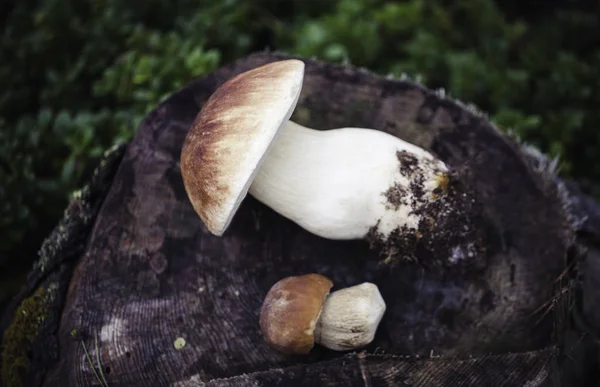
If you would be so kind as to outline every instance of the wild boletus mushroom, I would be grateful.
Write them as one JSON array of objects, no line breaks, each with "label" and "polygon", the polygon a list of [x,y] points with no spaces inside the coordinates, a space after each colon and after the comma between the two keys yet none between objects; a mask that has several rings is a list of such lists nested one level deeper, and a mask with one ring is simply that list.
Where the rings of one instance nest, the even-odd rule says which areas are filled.
[{"label": "wild boletus mushroom", "polygon": [[444,163],[425,150],[382,131],[352,127],[329,130],[316,130],[304,127],[289,120],[300,96],[304,74],[304,62],[293,59],[267,64],[237,75],[219,87],[203,106],[186,137],[181,154],[181,170],[186,191],[195,210],[212,233],[219,236],[223,234],[247,193],[310,232],[325,238],[343,240],[365,238],[389,257],[399,254],[412,256],[418,242],[435,258],[452,262],[475,255],[478,248],[474,219],[476,202],[461,186],[459,182]]},{"label": "wild boletus mushroom", "polygon": [[284,353],[293,354],[306,354],[311,350],[316,342],[330,349],[338,351],[352,350],[368,345],[373,339],[385,311],[386,305],[376,285],[368,282],[329,293],[333,283],[323,275],[317,274],[304,275],[287,277],[277,282],[267,293],[260,312],[260,327],[263,335],[269,346]]}]

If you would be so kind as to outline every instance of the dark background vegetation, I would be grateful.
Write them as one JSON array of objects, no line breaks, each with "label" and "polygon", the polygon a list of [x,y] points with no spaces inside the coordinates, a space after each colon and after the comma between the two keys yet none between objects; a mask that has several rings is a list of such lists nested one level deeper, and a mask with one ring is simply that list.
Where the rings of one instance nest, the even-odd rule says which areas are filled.
[{"label": "dark background vegetation", "polygon": [[600,197],[600,3],[595,1],[412,0],[408,1],[354,0],[12,0],[0,2],[0,276],[0,309],[24,278],[42,242],[62,214],[69,198],[85,181],[105,150],[115,143],[129,140],[143,116],[165,97],[192,80],[228,62],[265,47],[334,62],[349,62],[382,74],[406,74],[432,88],[444,87],[449,95],[475,104],[503,129],[513,130],[525,141],[554,156],[561,155],[561,175],[580,180],[585,190]]}]

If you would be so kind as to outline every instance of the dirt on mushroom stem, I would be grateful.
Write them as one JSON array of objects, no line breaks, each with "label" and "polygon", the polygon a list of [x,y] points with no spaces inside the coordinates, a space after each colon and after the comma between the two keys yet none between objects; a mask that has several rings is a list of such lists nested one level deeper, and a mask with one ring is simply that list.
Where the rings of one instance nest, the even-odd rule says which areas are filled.
[{"label": "dirt on mushroom stem", "polygon": [[468,188],[463,177],[468,173],[468,169],[452,169],[439,175],[439,185],[432,193],[432,198],[425,199],[425,175],[423,169],[428,161],[419,161],[408,152],[397,152],[400,172],[412,180],[408,188],[396,184],[383,193],[391,207],[397,210],[399,206],[409,205],[414,208],[410,213],[420,217],[417,229],[403,225],[398,227],[386,237],[378,231],[378,225],[372,226],[366,237],[372,248],[378,250],[384,259],[385,264],[416,262],[428,269],[438,269],[477,270],[485,266],[485,237],[483,223],[483,209],[474,192]]}]

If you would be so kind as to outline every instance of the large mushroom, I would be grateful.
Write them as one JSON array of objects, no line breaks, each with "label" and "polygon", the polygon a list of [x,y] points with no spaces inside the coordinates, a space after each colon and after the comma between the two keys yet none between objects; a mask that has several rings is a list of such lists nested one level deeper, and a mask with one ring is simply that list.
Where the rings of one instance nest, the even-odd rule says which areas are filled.
[{"label": "large mushroom", "polygon": [[181,156],[181,170],[186,191],[195,210],[212,233],[219,236],[224,233],[248,192],[259,201],[314,234],[331,239],[344,240],[365,238],[390,258],[400,255],[410,258],[416,255],[417,245],[423,246],[433,262],[455,263],[476,255],[481,245],[476,222],[478,215],[476,202],[445,164],[424,149],[378,130],[351,127],[328,130],[317,130],[304,127],[289,120],[300,96],[304,74],[304,62],[293,59],[267,64],[237,75],[220,86],[203,106],[186,137]]}]

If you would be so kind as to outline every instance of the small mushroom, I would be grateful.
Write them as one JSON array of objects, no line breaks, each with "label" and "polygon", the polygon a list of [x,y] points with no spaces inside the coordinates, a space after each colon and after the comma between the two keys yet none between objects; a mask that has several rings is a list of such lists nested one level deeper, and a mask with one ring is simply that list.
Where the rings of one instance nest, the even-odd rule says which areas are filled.
[{"label": "small mushroom", "polygon": [[447,166],[424,149],[379,130],[352,127],[327,130],[316,130],[304,127],[289,120],[300,96],[304,74],[304,62],[293,59],[267,64],[237,75],[219,87],[203,106],[186,137],[181,153],[181,168],[185,189],[194,208],[210,232],[218,236],[224,233],[247,193],[280,214],[312,233],[325,238],[341,240],[365,238],[388,255],[402,252],[408,255],[417,240],[441,230],[443,251],[430,250],[433,256],[452,256],[451,248],[472,255],[476,252],[470,245],[457,246],[456,241],[475,230],[468,219],[475,202],[461,190],[456,190]]},{"label": "small mushroom", "polygon": [[337,351],[351,350],[365,346],[372,342],[386,308],[385,303],[376,285],[367,282],[328,294],[333,284],[328,278],[319,274],[308,274],[288,277],[277,282],[267,293],[260,312],[260,327],[267,344],[278,351],[289,354],[307,354],[313,347],[315,342],[327,348]]}]

